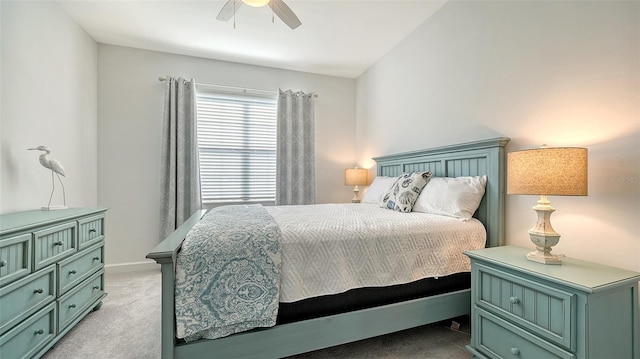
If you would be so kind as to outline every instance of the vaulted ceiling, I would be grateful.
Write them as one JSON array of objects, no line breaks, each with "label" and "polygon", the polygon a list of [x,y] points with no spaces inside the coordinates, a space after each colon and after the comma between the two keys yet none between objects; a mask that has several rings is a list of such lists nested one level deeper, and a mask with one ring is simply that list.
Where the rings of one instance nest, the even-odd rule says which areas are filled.
[{"label": "vaulted ceiling", "polygon": [[379,0],[375,1],[353,0],[284,0],[303,23],[293,31],[276,17],[272,24],[272,12],[268,7],[256,8],[245,5],[240,7],[233,18],[228,22],[217,21],[216,16],[226,1],[190,1],[186,0],[154,1],[79,1],[57,0],[63,9],[99,43],[123,46],[292,70],[351,78],[356,78],[389,51],[444,4],[447,0]]}]

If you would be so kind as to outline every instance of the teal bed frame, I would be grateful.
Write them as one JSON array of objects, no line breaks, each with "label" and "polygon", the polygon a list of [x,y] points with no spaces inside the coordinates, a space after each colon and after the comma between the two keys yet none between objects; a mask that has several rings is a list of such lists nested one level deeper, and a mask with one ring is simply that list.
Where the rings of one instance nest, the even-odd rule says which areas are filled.
[{"label": "teal bed frame", "polygon": [[[372,308],[249,331],[214,340],[205,339],[183,344],[175,338],[174,288],[176,256],[187,233],[201,218],[206,211],[197,212],[146,256],[161,265],[162,277],[162,359],[218,358],[222,359],[241,358],[280,358],[386,334],[469,314],[471,306],[469,289]],[[383,176],[397,176],[405,172],[430,170],[437,177],[448,177],[486,175],[488,179],[485,195],[475,215],[484,224],[487,231],[487,247],[504,245],[505,155],[505,147],[510,139],[502,137],[493,139],[453,145],[374,158],[377,164],[377,174]]]}]

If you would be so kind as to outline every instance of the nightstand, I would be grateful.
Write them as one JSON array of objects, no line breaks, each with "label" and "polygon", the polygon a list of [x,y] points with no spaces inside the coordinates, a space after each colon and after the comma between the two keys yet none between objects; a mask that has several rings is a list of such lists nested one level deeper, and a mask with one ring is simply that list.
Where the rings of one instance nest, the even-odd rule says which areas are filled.
[{"label": "nightstand", "polygon": [[631,359],[640,358],[640,326],[638,296],[638,284],[640,273],[564,257],[561,265],[545,265],[527,260],[526,255],[531,249],[508,246],[466,252],[472,263],[472,331],[471,342],[466,348],[478,358],[518,358]]}]

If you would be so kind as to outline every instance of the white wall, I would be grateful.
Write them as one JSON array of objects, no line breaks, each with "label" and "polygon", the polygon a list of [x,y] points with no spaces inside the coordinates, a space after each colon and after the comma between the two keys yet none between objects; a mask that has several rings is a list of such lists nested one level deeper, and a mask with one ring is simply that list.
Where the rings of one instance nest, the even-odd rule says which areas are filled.
[{"label": "white wall", "polygon": [[[589,197],[550,197],[557,210],[552,217],[554,228],[563,236],[555,251],[570,256],[640,271],[640,77],[640,2],[449,2],[357,80],[357,131],[358,157],[363,166],[372,166],[372,156],[501,136],[511,137],[508,151],[537,147],[544,143],[553,146],[579,146],[589,148]],[[535,224],[535,196],[507,196],[507,244],[532,247],[526,231]]]},{"label": "white wall", "polygon": [[[58,159],[64,166],[67,176],[64,180],[68,207],[97,206],[97,43],[81,28],[54,2],[12,2],[0,1],[1,23],[1,91],[2,97],[0,109],[0,213],[36,209],[47,205],[51,189],[51,174],[37,162],[40,152],[26,150],[39,145],[48,145],[52,150],[52,157]],[[62,204],[62,193],[58,184],[56,194],[52,204]]]},{"label": "white wall", "polygon": [[318,202],[349,202],[352,189],[344,186],[344,168],[355,165],[355,80],[218,61],[100,44],[98,50],[98,124],[99,134],[98,203],[110,208],[107,217],[107,229],[106,261],[109,265],[145,263],[145,255],[158,243],[160,150],[164,83],[158,82],[158,77],[167,75],[195,79],[199,82],[262,89],[289,89],[311,91],[320,94],[316,100],[316,169]]}]

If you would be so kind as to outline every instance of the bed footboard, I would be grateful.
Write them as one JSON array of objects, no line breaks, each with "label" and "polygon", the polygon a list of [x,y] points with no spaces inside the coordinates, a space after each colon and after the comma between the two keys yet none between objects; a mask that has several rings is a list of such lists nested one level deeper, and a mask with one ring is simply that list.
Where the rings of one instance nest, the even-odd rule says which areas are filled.
[{"label": "bed footboard", "polygon": [[170,235],[153,249],[146,257],[154,260],[161,265],[162,278],[161,311],[162,315],[161,322],[161,353],[163,359],[173,359],[176,341],[175,330],[174,292],[175,288],[175,269],[177,253],[190,229],[203,217],[207,210],[200,210],[194,214]]},{"label": "bed footboard", "polygon": [[240,358],[245,359],[276,359],[360,340],[436,322],[464,315],[470,315],[470,289],[378,307],[286,324],[268,328],[253,330],[214,340],[204,339],[184,344],[178,344],[175,349],[175,359],[213,358],[218,359]]}]

